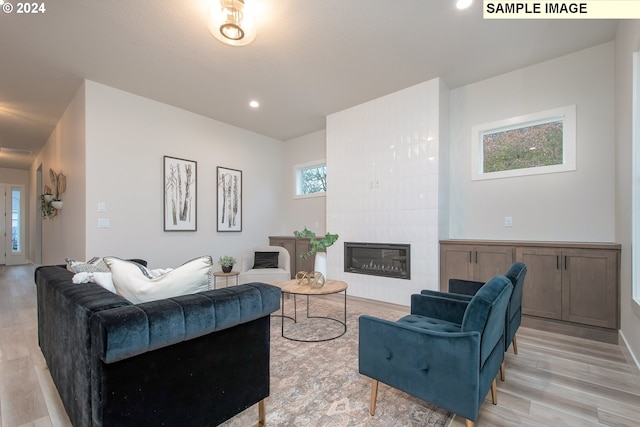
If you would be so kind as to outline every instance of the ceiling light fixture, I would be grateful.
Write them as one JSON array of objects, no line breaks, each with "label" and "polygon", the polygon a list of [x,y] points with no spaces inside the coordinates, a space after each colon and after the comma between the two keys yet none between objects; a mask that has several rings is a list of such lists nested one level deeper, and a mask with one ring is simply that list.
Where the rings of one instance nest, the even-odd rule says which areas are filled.
[{"label": "ceiling light fixture", "polygon": [[456,5],[457,8],[463,10],[461,9],[465,9],[471,6],[472,2],[472,0],[457,0]]},{"label": "ceiling light fixture", "polygon": [[13,148],[7,147],[0,147],[0,152],[12,154],[31,155],[33,151],[22,149]]},{"label": "ceiling light fixture", "polygon": [[257,108],[261,105],[260,104],[258,101],[254,100],[251,100],[253,101],[250,101],[249,106],[253,108]]},{"label": "ceiling light fixture", "polygon": [[256,31],[252,14],[250,8],[245,5],[245,0],[215,0],[211,6],[208,27],[212,35],[217,39],[226,44],[234,46],[243,46],[253,41],[256,35]]}]

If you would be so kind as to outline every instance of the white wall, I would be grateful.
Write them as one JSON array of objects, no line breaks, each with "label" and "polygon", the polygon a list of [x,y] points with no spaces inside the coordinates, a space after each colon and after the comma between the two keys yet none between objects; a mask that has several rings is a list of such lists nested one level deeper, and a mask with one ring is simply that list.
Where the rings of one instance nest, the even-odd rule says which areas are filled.
[{"label": "white wall", "polygon": [[[285,172],[283,142],[228,125],[181,109],[92,82],[86,81],[86,165],[87,194],[84,209],[86,220],[86,257],[109,255],[145,258],[153,268],[176,266],[197,256],[209,254],[216,260],[223,255],[239,256],[242,251],[267,244],[269,235],[281,233],[283,228],[282,208],[284,201],[282,186]],[[163,232],[163,159],[164,155],[197,161],[197,232]],[[241,170],[243,174],[243,232],[216,232],[216,170],[217,166]],[[111,228],[98,228],[98,217],[109,218]],[[106,203],[106,213],[97,213],[98,202]]]},{"label": "white wall", "polygon": [[[448,149],[440,134],[441,105],[450,95],[439,79],[434,79],[328,116],[327,121],[327,163],[328,169],[327,230],[340,235],[340,243],[328,249],[328,276],[348,282],[350,295],[407,305],[411,294],[424,289],[438,289],[439,206],[440,152]],[[346,241],[381,243],[407,243],[411,245],[411,280],[406,280],[364,275],[344,272],[344,245]]]},{"label": "white wall", "polygon": [[284,175],[284,184],[283,188],[284,198],[283,210],[284,224],[283,235],[291,235],[296,230],[301,230],[305,227],[319,235],[324,235],[326,231],[326,196],[294,198],[295,190],[295,166],[301,164],[326,159],[326,131],[322,130],[290,140],[285,142]]},{"label": "white wall", "polygon": [[[614,43],[608,43],[456,89],[451,91],[450,210],[450,237],[456,239],[469,239],[579,241],[610,242],[615,241],[615,199],[614,188],[615,166],[614,89]],[[570,172],[478,181],[471,181],[471,126],[564,106],[575,104],[577,112],[577,171]],[[504,216],[513,217],[513,226],[509,228],[504,226]]]},{"label": "white wall", "polygon": [[0,168],[0,183],[18,184],[27,186],[29,181],[28,180],[29,178],[28,171],[24,170],[15,169],[7,168]]},{"label": "white wall", "polygon": [[624,20],[619,23],[616,39],[616,55],[615,59],[616,81],[615,93],[616,97],[616,145],[617,149],[616,164],[616,241],[622,245],[621,260],[621,299],[620,303],[621,315],[621,335],[636,358],[636,364],[640,359],[640,308],[632,298],[632,265],[631,261],[632,209],[632,115],[633,69],[632,60],[634,51],[640,51],[640,20]]},{"label": "white wall", "polygon": [[36,222],[40,221],[40,200],[36,198],[43,190],[35,188],[37,168],[42,167],[42,184],[53,188],[49,176],[49,170],[53,169],[56,173],[64,173],[67,179],[66,191],[62,196],[63,208],[54,219],[42,220],[42,265],[63,263],[66,257],[83,259],[85,255],[85,219],[84,215],[85,197],[85,152],[84,148],[85,136],[85,86],[81,85],[65,112],[29,170],[30,181],[29,188],[29,230],[33,231],[29,238],[29,257],[32,261],[36,259],[37,239],[35,235],[38,229]]}]

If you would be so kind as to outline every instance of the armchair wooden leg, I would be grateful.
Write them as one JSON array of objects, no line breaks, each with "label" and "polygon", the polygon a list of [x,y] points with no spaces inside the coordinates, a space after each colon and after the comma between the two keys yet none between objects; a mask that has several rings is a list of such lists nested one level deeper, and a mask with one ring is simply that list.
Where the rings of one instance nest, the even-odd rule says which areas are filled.
[{"label": "armchair wooden leg", "polygon": [[473,421],[466,419],[465,420],[465,427],[474,427],[474,421]]},{"label": "armchair wooden leg", "polygon": [[515,334],[512,341],[512,342],[514,354],[518,354],[517,346],[517,342]]},{"label": "armchair wooden leg", "polygon": [[372,380],[371,398],[370,409],[370,415],[374,415],[375,414],[376,404],[378,385],[378,381],[376,380]]},{"label": "armchair wooden leg", "polygon": [[258,423],[253,427],[265,427],[266,425],[266,399],[262,399],[262,400],[258,402],[258,414],[259,418]]},{"label": "armchair wooden leg", "polygon": [[500,367],[500,373],[501,381],[505,381],[505,364],[504,359]]},{"label": "armchair wooden leg", "polygon": [[494,379],[491,387],[492,403],[495,405],[497,405],[497,382],[495,378]]}]

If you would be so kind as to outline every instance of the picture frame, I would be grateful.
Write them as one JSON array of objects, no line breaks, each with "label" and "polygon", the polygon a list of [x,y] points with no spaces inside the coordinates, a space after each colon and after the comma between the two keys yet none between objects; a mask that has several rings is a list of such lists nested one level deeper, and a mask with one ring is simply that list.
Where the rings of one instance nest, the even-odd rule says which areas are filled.
[{"label": "picture frame", "polygon": [[218,232],[238,232],[242,231],[242,171],[218,166],[217,169],[217,213],[216,220]]},{"label": "picture frame", "polygon": [[163,182],[164,186],[163,191],[163,206],[164,210],[163,215],[164,231],[197,231],[197,162],[190,160],[167,156],[164,156],[163,163]]}]

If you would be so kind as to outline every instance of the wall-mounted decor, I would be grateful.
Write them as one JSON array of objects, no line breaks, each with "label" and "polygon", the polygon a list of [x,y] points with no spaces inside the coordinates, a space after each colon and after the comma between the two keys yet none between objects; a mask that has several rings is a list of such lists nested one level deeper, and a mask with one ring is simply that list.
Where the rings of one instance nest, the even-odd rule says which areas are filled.
[{"label": "wall-mounted decor", "polygon": [[188,160],[164,156],[164,231],[196,231],[197,227],[197,162]]},{"label": "wall-mounted decor", "polygon": [[41,204],[40,208],[43,219],[51,219],[55,217],[62,208],[63,204],[61,199],[63,194],[66,190],[66,176],[62,173],[56,173],[53,169],[49,169],[49,176],[55,192],[48,185],[44,185],[43,194],[40,196]]},{"label": "wall-mounted decor", "polygon": [[242,171],[238,170],[221,167],[217,167],[217,231],[242,231]]}]

